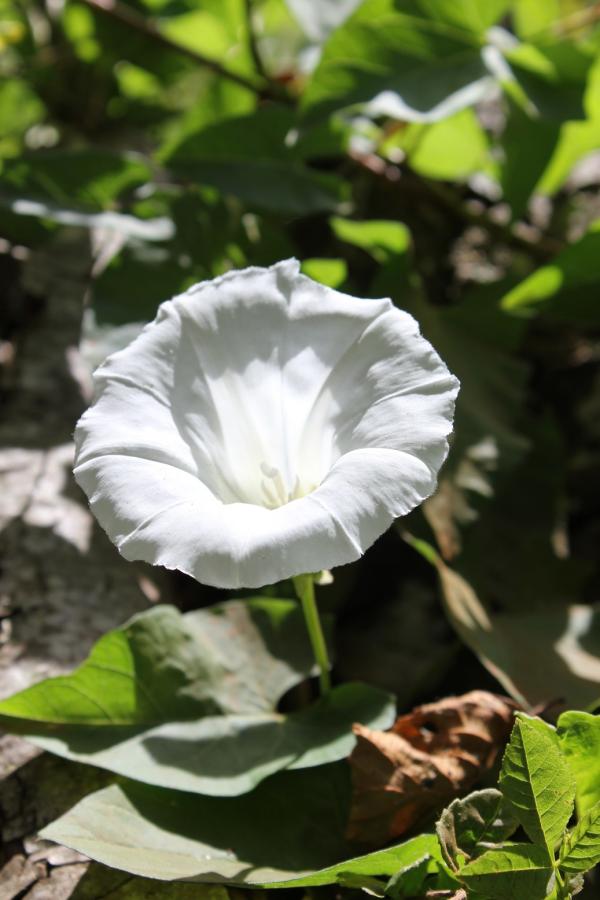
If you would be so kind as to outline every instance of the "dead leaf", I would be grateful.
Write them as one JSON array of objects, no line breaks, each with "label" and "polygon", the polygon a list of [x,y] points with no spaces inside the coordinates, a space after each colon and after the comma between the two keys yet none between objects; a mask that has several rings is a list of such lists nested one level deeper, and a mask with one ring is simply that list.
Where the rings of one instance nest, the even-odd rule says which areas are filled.
[{"label": "dead leaf", "polygon": [[416,708],[409,714],[400,717],[388,732],[375,731],[361,725],[353,726],[358,742],[350,758],[353,787],[353,797],[347,835],[348,839],[370,847],[381,846],[404,834],[430,813],[443,807],[457,795],[468,790],[493,766],[511,731],[515,706],[512,700],[482,691],[473,691],[459,697],[452,697]]}]

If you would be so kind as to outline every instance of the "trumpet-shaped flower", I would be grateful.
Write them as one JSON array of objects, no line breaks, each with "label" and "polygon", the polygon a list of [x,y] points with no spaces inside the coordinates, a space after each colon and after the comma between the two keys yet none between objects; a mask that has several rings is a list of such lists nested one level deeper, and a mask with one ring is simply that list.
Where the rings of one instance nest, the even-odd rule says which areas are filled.
[{"label": "trumpet-shaped flower", "polygon": [[228,588],[257,587],[303,573],[331,568],[357,559],[396,518],[407,513],[435,490],[437,473],[446,455],[458,384],[408,313],[396,309],[389,300],[357,299],[322,286],[300,274],[296,260],[286,260],[267,269],[249,268],[198,285],[160,307],[156,318],[129,346],[109,357],[95,372],[97,398],[77,425],[75,474],[99,521],[124,556],[184,571],[203,583]]}]

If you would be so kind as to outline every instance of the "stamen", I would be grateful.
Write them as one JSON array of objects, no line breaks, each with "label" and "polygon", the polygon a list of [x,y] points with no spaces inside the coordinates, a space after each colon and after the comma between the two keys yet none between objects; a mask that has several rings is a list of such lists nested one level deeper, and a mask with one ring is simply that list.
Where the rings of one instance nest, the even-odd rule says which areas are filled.
[{"label": "stamen", "polygon": [[261,487],[268,502],[267,505],[273,508],[284,505],[290,500],[290,495],[285,486],[280,470],[277,468],[269,465],[263,461],[260,465],[261,472],[271,481],[261,480]]},{"label": "stamen", "polygon": [[293,500],[301,498],[316,488],[316,484],[311,486],[309,490],[304,490],[297,475],[296,477],[292,491],[287,490],[282,476],[280,471],[277,467],[271,466],[263,461],[260,465],[260,469],[265,478],[261,479],[261,488],[265,501],[265,507],[274,509],[284,505]]}]

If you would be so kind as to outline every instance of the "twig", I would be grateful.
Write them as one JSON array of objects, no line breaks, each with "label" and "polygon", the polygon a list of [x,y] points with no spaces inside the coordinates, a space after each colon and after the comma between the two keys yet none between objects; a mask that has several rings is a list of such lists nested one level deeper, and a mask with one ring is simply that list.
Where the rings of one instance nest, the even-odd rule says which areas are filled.
[{"label": "twig", "polygon": [[400,167],[388,162],[375,154],[365,154],[350,152],[351,159],[356,163],[373,174],[384,179],[389,183],[397,186],[408,177],[418,181],[420,187],[441,205],[468,224],[481,227],[498,240],[508,245],[524,250],[544,261],[554,256],[564,248],[561,242],[545,235],[537,235],[530,239],[516,232],[513,226],[503,225],[493,220],[485,213],[476,212],[468,208],[450,191],[443,185],[422,178],[412,171],[409,175]]},{"label": "twig", "polygon": [[274,90],[273,86],[266,83],[257,83],[227,68],[217,61],[197,51],[180,44],[172,40],[161,31],[154,23],[138,13],[132,8],[117,0],[81,0],[85,5],[133,29],[166,48],[188,57],[197,64],[209,69],[216,74],[264,98],[283,99],[279,91]]},{"label": "twig", "polygon": [[270,77],[264,65],[258,44],[253,22],[253,17],[252,0],[245,0],[245,7],[247,26],[249,48],[257,73],[267,82],[271,81]]}]

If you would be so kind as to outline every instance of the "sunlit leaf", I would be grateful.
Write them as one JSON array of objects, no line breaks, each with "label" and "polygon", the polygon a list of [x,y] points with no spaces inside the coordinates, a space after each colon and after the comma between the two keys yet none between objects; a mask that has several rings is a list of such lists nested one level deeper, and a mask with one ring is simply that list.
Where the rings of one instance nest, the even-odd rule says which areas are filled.
[{"label": "sunlit leaf", "polygon": [[510,0],[488,0],[484,3],[477,2],[477,0],[418,0],[418,6],[430,16],[432,20],[445,22],[458,28],[481,34],[498,21],[508,9],[511,4]]},{"label": "sunlit leaf", "polygon": [[[585,712],[567,711],[560,716],[557,725],[557,733],[561,747],[575,778],[577,787],[576,799],[579,816],[587,814],[600,800],[600,716]],[[599,690],[596,699],[600,696]]]},{"label": "sunlit leaf", "polygon": [[193,8],[178,15],[162,16],[162,30],[175,42],[209,57],[226,63],[228,68],[245,73],[251,73],[253,68],[246,39],[244,0],[204,0],[201,7]]},{"label": "sunlit leaf", "polygon": [[564,183],[571,173],[574,165],[600,147],[600,58],[598,58],[591,68],[584,100],[586,116],[585,121],[567,122],[562,125],[557,145],[549,163],[535,189],[542,193],[554,194]]},{"label": "sunlit leaf", "polygon": [[321,43],[359,6],[362,0],[286,0],[287,5],[298,21],[306,35],[314,42]]},{"label": "sunlit leaf", "polygon": [[600,221],[592,225],[584,236],[561,252],[552,262],[538,269],[503,297],[502,306],[508,311],[533,315],[539,313],[560,321],[581,322],[585,324],[597,324],[600,320],[600,306],[597,289],[600,284],[600,275],[598,269],[598,254],[600,250]]},{"label": "sunlit leaf", "polygon": [[553,872],[552,867],[543,848],[526,844],[516,844],[502,850],[489,851],[464,867],[460,873],[460,878],[470,891],[476,892],[488,900],[542,900],[547,896]]},{"label": "sunlit leaf", "polygon": [[44,837],[80,850],[91,858],[132,873],[167,881],[180,880],[275,886],[316,886],[336,883],[349,873],[371,876],[389,876],[428,853],[440,858],[435,835],[422,835],[397,846],[353,859],[342,837],[349,797],[349,780],[346,766],[340,764],[274,776],[244,797],[221,799],[171,792],[128,781],[90,795],[42,832]]},{"label": "sunlit leaf", "polygon": [[28,129],[45,116],[45,107],[39,98],[23,78],[4,78],[0,85],[0,150],[4,157],[18,153],[22,145],[22,138]]},{"label": "sunlit leaf", "polygon": [[236,795],[249,790],[278,769],[311,767],[346,757],[355,743],[351,725],[358,720],[385,727],[393,721],[395,710],[389,695],[364,685],[341,685],[310,708],[284,716],[274,710],[280,696],[309,673],[313,664],[295,602],[254,600],[243,603],[230,602],[219,607],[182,616],[170,607],[158,607],[133,619],[128,625],[103,637],[93,649],[90,657],[74,674],[44,681],[0,703],[0,718],[6,728],[16,730],[43,748],[73,760],[89,763],[150,784],[211,795]]},{"label": "sunlit leaf", "polygon": [[570,9],[569,0],[546,0],[542,3],[537,0],[513,0],[513,18],[517,33],[524,39],[537,35],[550,27],[561,15],[567,15]]},{"label": "sunlit leaf", "polygon": [[347,276],[347,267],[344,260],[332,258],[310,258],[303,261],[301,268],[302,272],[312,279],[332,288],[339,288],[343,283]]},{"label": "sunlit leaf", "polygon": [[389,263],[393,257],[406,253],[410,246],[410,234],[406,226],[399,222],[373,219],[362,221],[337,217],[333,217],[330,221],[333,232],[340,240],[358,247],[371,254],[378,263]]},{"label": "sunlit leaf", "polygon": [[522,826],[532,841],[546,852],[546,862],[553,859],[555,847],[562,839],[568,822],[572,814],[575,795],[575,782],[562,752],[555,731],[541,720],[520,714],[516,720],[510,740],[504,755],[499,781],[500,789],[513,808]]},{"label": "sunlit leaf", "polygon": [[[487,170],[490,165],[488,140],[473,111],[466,109],[433,124],[414,124],[408,127],[398,144],[401,149],[406,155],[409,165],[413,170],[426,177],[447,180],[463,180],[475,172]],[[389,151],[392,144],[391,140],[384,145],[383,152]]]},{"label": "sunlit leaf", "polygon": [[571,874],[583,873],[590,870],[600,862],[600,801],[583,815],[575,827],[568,833],[561,851],[559,862],[561,869]]},{"label": "sunlit leaf", "polygon": [[351,107],[360,106],[371,116],[384,115],[407,121],[436,121],[476,102],[488,93],[493,81],[477,40],[472,34],[415,14],[414,4],[401,0],[367,0],[332,36],[325,47],[322,58],[307,87],[302,104],[307,119],[315,119]]}]

